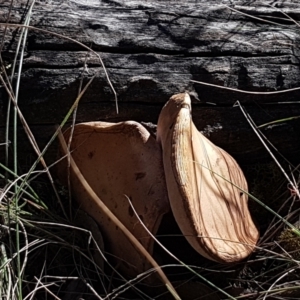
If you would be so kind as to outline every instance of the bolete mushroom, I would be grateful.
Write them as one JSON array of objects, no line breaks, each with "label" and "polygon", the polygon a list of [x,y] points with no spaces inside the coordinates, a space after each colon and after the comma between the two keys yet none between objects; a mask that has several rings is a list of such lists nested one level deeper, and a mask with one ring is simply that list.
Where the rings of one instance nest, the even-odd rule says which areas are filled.
[{"label": "bolete mushroom", "polygon": [[[141,124],[131,121],[117,123],[95,122],[77,124],[74,128],[70,150],[72,157],[80,171],[91,188],[114,214],[140,242],[149,253],[153,253],[153,240],[138,220],[125,195],[130,199],[135,210],[150,232],[155,235],[162,217],[169,209],[169,204],[167,196],[160,146],[155,139]],[[97,221],[107,242],[105,246],[118,261],[118,269],[130,276],[135,276],[149,269],[149,264],[147,260],[133,245],[117,226],[101,211],[96,203],[71,170],[70,177],[72,195],[77,201],[81,209],[85,211]],[[66,159],[59,165],[58,174],[62,182],[66,185],[67,161]],[[68,129],[63,135],[67,143],[72,129]]]},{"label": "bolete mushroom", "polygon": [[246,257],[252,252],[259,237],[259,233],[253,222],[248,208],[247,183],[242,171],[234,159],[226,152],[215,145],[199,132],[192,121],[191,112],[191,100],[187,93],[173,95],[163,108],[159,117],[157,129],[157,139],[162,146],[164,168],[170,205],[176,221],[191,246],[202,255],[209,259],[223,263],[236,262]]}]

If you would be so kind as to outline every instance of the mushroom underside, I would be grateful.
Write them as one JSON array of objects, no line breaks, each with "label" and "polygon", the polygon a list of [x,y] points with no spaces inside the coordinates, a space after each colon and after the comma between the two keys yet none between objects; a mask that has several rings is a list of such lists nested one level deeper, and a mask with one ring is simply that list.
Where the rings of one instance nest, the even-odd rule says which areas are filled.
[{"label": "mushroom underside", "polygon": [[164,107],[159,117],[157,129],[158,133],[157,140],[162,144],[163,160],[169,199],[172,211],[179,227],[191,246],[202,255],[209,259],[223,263],[227,263],[239,261],[249,255],[253,250],[259,237],[257,229],[253,222],[248,208],[247,183],[242,171],[234,159],[226,152],[215,145],[199,132],[191,120],[191,103],[189,95],[185,93],[172,96]]}]

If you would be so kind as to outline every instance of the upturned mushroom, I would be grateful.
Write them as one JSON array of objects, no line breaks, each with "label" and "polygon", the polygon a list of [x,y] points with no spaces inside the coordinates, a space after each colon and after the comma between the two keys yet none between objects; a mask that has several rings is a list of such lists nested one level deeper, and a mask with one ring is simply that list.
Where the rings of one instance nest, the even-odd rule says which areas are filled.
[{"label": "upturned mushroom", "polygon": [[223,263],[235,262],[241,260],[250,254],[253,250],[259,237],[259,233],[253,222],[248,208],[247,183],[242,171],[234,159],[226,152],[215,145],[199,132],[192,121],[191,112],[191,100],[187,93],[173,95],[163,108],[159,117],[157,129],[157,139],[161,144],[162,148],[164,169],[170,205],[176,221],[184,235],[193,248],[206,258]]},{"label": "upturned mushroom", "polygon": [[[130,199],[135,210],[149,231],[155,235],[162,217],[169,209],[160,147],[153,136],[139,123],[131,121],[117,123],[93,122],[77,124],[74,128],[70,150],[72,158],[86,181],[97,195],[113,213],[140,242],[151,256],[153,251],[153,240],[139,221],[128,201]],[[110,218],[105,215],[91,195],[70,168],[70,178],[72,195],[77,201],[81,209],[85,211],[97,221],[107,242],[105,246],[117,261],[118,269],[129,276],[135,276],[149,269],[150,265],[146,258],[142,255]],[[59,165],[58,174],[63,184],[67,184],[67,161],[66,159]],[[68,129],[64,134],[65,141],[68,143],[72,129]]]}]

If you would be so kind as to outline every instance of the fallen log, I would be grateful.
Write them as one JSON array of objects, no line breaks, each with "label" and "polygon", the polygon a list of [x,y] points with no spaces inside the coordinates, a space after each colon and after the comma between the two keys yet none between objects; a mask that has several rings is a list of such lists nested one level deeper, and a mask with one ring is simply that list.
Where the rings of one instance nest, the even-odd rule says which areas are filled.
[{"label": "fallen log", "polygon": [[[77,118],[78,122],[95,120],[112,121],[132,120],[156,123],[160,109],[170,96],[178,92],[190,91],[194,103],[193,116],[196,126],[214,142],[232,154],[249,161],[268,156],[240,111],[232,106],[238,100],[245,106],[257,124],[261,124],[278,119],[300,115],[298,99],[300,92],[296,90],[292,92],[267,95],[242,94],[233,91],[197,84],[193,80],[241,90],[267,92],[282,91],[298,87],[299,70],[298,29],[294,22],[283,14],[287,14],[296,21],[300,19],[300,8],[291,2],[270,6],[266,0],[249,4],[239,1],[230,7],[218,1],[187,2],[167,1],[154,1],[143,3],[138,1],[88,2],[78,0],[70,2],[55,1],[44,3],[37,2],[32,10],[23,60],[18,103],[28,123],[36,135],[37,141],[42,148],[53,131],[54,124],[59,124],[78,94],[81,78],[85,83],[91,76],[97,75],[80,103]],[[12,24],[24,24],[24,17],[29,10],[27,1],[20,0],[9,12],[10,1],[1,1],[0,6],[0,33],[2,44],[2,57],[5,70],[10,73],[21,29]],[[263,129],[264,132],[281,152],[291,157],[299,155],[299,119]],[[0,138],[3,143],[6,124],[7,90],[0,84]],[[117,95],[120,114],[115,113],[115,97],[97,55],[101,57]],[[20,136],[19,143],[27,149],[24,136]],[[26,160],[22,152],[19,157],[23,164]],[[48,156],[51,163],[56,157],[52,154]],[[86,50],[90,46],[95,53]]]}]

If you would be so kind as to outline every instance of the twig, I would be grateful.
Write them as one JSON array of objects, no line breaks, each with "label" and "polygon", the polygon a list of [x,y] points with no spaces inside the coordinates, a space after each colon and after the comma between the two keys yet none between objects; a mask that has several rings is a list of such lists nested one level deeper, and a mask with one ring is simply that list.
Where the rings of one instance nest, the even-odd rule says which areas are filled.
[{"label": "twig", "polygon": [[271,95],[285,93],[296,91],[300,90],[300,87],[293,88],[284,90],[268,92],[257,92],[242,90],[239,89],[222,86],[217,85],[200,81],[190,80],[190,82],[196,83],[207,86],[214,87],[221,89],[229,90],[235,92],[247,94],[258,95]]},{"label": "twig", "polygon": [[299,199],[300,199],[300,194],[298,188],[289,177],[278,161],[274,155],[270,150],[264,141],[261,137],[257,128],[257,127],[253,121],[248,115],[240,104],[238,100],[234,105],[234,106],[238,106],[241,110],[249,124],[252,128],[263,145],[271,156],[274,161],[277,165],[286,178],[289,183],[293,188]]}]

